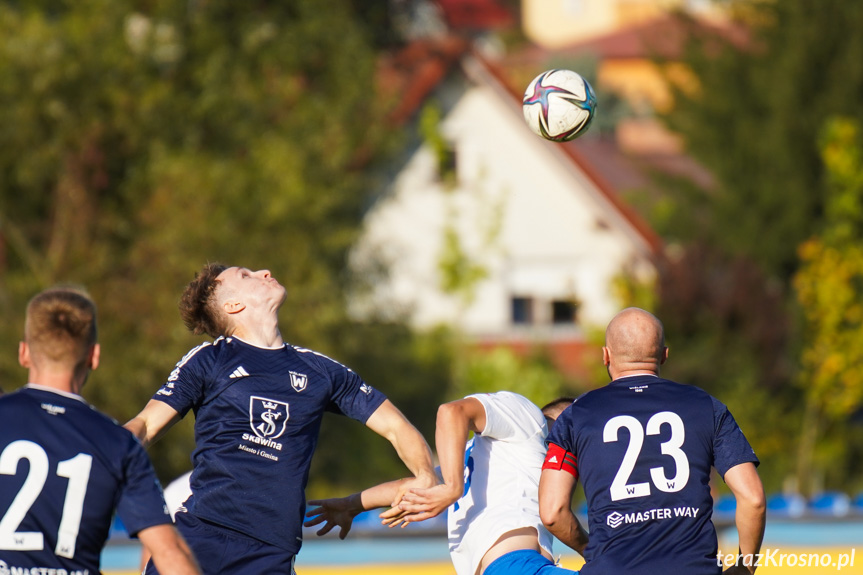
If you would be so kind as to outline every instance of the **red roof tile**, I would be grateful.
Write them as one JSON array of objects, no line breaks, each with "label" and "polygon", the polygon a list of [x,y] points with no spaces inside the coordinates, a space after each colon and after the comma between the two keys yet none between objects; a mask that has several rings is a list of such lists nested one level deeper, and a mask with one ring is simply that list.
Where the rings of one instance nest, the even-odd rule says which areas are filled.
[{"label": "red roof tile", "polygon": [[510,11],[495,0],[436,0],[449,27],[454,30],[484,30],[510,27],[515,23],[515,19]]},{"label": "red roof tile", "polygon": [[566,53],[579,52],[588,52],[604,59],[637,59],[657,57],[679,60],[683,55],[688,39],[692,37],[703,38],[716,37],[742,46],[749,40],[745,30],[740,26],[727,22],[701,20],[686,16],[674,14],[668,14],[635,26],[626,28],[562,48],[560,52]]}]

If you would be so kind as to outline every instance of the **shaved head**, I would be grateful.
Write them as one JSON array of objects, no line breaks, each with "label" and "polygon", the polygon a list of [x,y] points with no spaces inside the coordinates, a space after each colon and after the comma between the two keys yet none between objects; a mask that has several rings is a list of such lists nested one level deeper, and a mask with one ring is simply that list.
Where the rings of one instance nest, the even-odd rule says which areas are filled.
[{"label": "shaved head", "polygon": [[637,370],[659,371],[659,367],[665,360],[666,350],[664,338],[664,329],[661,321],[652,314],[640,308],[627,308],[617,314],[611,321],[606,329],[605,344],[608,356],[607,363],[610,369],[625,372]]}]

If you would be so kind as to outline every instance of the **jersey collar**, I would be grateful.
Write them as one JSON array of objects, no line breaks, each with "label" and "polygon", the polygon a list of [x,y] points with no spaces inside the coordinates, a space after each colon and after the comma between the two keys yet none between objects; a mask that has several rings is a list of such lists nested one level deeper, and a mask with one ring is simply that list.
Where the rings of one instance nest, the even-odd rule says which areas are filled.
[{"label": "jersey collar", "polygon": [[27,383],[23,388],[27,388],[56,394],[65,397],[79,401],[87,406],[87,403],[85,399],[79,395],[70,392],[66,392],[50,387],[32,383]]}]

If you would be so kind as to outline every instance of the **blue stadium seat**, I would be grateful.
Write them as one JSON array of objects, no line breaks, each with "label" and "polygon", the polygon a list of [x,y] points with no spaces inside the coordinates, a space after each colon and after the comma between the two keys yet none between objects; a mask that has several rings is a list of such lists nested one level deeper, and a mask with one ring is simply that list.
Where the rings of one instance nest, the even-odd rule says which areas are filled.
[{"label": "blue stadium seat", "polygon": [[384,528],[381,524],[378,516],[381,511],[375,510],[367,511],[361,513],[354,518],[352,529],[358,532],[366,532],[375,531],[379,529]]},{"label": "blue stadium seat", "polygon": [[828,491],[817,494],[810,499],[809,504],[809,510],[812,514],[820,516],[841,517],[845,516],[850,512],[851,506],[851,499],[847,494],[833,491]]},{"label": "blue stadium seat", "polygon": [[713,514],[715,519],[733,519],[736,509],[736,498],[730,494],[726,494],[718,497],[714,503]]},{"label": "blue stadium seat", "polygon": [[863,492],[856,494],[853,500],[851,508],[852,512],[859,515],[863,515]]},{"label": "blue stadium seat", "polygon": [[803,516],[806,513],[807,505],[805,498],[799,494],[793,493],[791,494],[774,494],[767,498],[767,511],[769,515],[776,517],[782,517],[795,518]]},{"label": "blue stadium seat", "polygon": [[127,530],[124,525],[119,516],[115,515],[110,526],[109,533],[109,539],[121,538],[122,539],[128,539],[129,535]]}]

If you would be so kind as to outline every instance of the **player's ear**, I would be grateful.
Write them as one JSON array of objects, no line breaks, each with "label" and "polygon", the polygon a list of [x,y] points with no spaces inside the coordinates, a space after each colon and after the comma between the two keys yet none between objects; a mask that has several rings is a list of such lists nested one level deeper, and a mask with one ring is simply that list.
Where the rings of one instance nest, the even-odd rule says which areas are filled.
[{"label": "player's ear", "polygon": [[660,358],[660,365],[662,365],[667,361],[669,353],[669,348],[666,346],[664,346]]},{"label": "player's ear", "polygon": [[235,314],[243,311],[246,307],[244,303],[234,300],[228,300],[223,303],[224,310],[228,314]]},{"label": "player's ear", "polygon": [[89,352],[88,362],[88,366],[90,370],[94,370],[98,367],[100,360],[100,345],[96,342],[91,348]]},{"label": "player's ear", "polygon": [[29,346],[25,341],[19,342],[18,357],[18,361],[21,367],[29,369],[32,365],[31,362]]},{"label": "player's ear", "polygon": [[610,365],[611,359],[611,353],[608,347],[604,347],[602,348],[603,358],[603,365],[607,367]]}]

